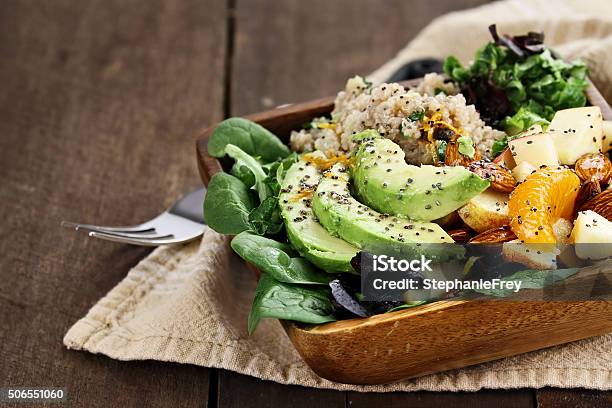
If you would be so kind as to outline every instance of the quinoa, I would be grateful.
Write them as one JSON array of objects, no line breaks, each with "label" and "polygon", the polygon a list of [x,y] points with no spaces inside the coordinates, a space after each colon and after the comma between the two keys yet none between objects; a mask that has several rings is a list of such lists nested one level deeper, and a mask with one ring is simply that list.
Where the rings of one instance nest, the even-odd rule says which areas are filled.
[{"label": "quinoa", "polygon": [[309,124],[310,130],[303,129],[298,132],[293,131],[291,135],[290,141],[292,149],[298,151],[308,151],[319,150],[323,152],[331,152],[333,153],[341,151],[340,141],[335,131],[336,125],[326,118],[316,118]]},{"label": "quinoa", "polygon": [[327,152],[347,151],[353,148],[352,135],[367,129],[375,129],[383,136],[393,140],[401,146],[406,154],[406,161],[415,164],[431,164],[436,150],[432,143],[427,143],[422,135],[423,128],[431,119],[444,122],[459,130],[462,135],[469,136],[483,156],[489,157],[493,142],[504,137],[505,133],[491,128],[484,123],[473,105],[467,105],[464,96],[458,93],[455,84],[445,82],[444,77],[437,74],[428,74],[420,85],[414,90],[406,89],[402,85],[384,83],[374,87],[359,76],[349,79],[344,90],[338,93],[330,119],[320,118],[311,121],[311,128],[292,132],[290,139],[292,149],[299,152],[310,151],[315,149]]},{"label": "quinoa", "polygon": [[457,85],[453,82],[448,80],[443,76],[439,74],[435,73],[429,73],[424,76],[424,78],[414,90],[420,94],[433,96],[442,93],[449,95],[455,95],[459,93],[459,89]]}]

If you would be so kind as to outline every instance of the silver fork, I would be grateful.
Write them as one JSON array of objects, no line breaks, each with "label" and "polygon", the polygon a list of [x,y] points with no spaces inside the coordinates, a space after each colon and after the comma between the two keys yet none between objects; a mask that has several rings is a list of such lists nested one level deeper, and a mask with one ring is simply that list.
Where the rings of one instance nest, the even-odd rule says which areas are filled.
[{"label": "silver fork", "polygon": [[89,236],[112,241],[136,245],[149,246],[155,246],[187,242],[195,239],[202,235],[206,226],[203,219],[203,202],[206,189],[202,187],[185,195],[173,204],[170,208],[151,220],[135,226],[102,226],[62,221],[60,225],[64,227],[87,231]]}]

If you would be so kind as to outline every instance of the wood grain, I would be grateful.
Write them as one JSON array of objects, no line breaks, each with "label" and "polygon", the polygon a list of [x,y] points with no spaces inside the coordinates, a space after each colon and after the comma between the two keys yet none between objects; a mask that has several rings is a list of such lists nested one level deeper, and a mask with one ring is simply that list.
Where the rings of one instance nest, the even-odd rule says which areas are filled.
[{"label": "wood grain", "polygon": [[126,272],[149,252],[145,249],[98,241],[59,227],[60,219],[120,224],[131,223],[154,215],[187,190],[199,184],[193,157],[193,133],[201,126],[222,119],[226,7],[224,1],[105,1],[83,2],[56,0],[48,2],[4,1],[0,15],[0,79],[0,151],[2,166],[0,242],[0,386],[65,386],[72,406],[172,406],[179,400],[183,406],[201,406],[207,402],[209,381],[207,369],[154,362],[125,363],[65,349],[61,341],[67,329],[125,276]]},{"label": "wood grain", "polygon": [[344,87],[347,78],[357,74],[365,75],[377,68],[392,57],[435,17],[451,11],[475,6],[488,2],[484,0],[432,1],[428,0],[387,0],[381,1],[359,0],[285,0],[280,2],[275,0],[237,0],[235,42],[232,70],[231,109],[233,115],[243,115],[269,109],[281,104],[309,100],[333,94]]},{"label": "wood grain", "polygon": [[595,392],[587,390],[556,389],[550,388],[544,388],[536,392],[537,408],[553,408],[562,407],[585,408],[608,408],[612,406],[612,392]]},{"label": "wood grain", "polygon": [[219,375],[219,385],[220,397],[217,404],[219,408],[266,407],[272,408],[281,407],[303,408],[322,407],[338,408],[346,406],[346,393],[341,391],[317,389],[295,386],[282,385],[272,382],[258,380],[254,378],[222,370]]},{"label": "wood grain", "polygon": [[409,407],[430,408],[449,407],[456,406],[476,408],[487,408],[491,407],[502,408],[527,408],[536,407],[536,403],[531,390],[482,390],[474,393],[460,392],[456,393],[448,392],[433,393],[429,392],[399,393],[385,394],[363,393],[349,392],[347,400],[349,408],[359,408],[380,407],[379,402],[384,399],[385,403],[383,406],[394,407]]}]

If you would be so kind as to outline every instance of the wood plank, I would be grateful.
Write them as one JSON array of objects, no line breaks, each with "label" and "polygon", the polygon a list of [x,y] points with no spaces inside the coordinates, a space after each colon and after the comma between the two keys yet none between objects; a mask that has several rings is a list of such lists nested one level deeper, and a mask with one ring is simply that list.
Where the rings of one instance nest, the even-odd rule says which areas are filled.
[{"label": "wood plank", "polygon": [[62,338],[67,329],[149,252],[145,249],[92,240],[83,235],[58,227],[61,219],[102,223],[133,223],[155,215],[183,192],[199,184],[194,158],[193,139],[196,130],[221,119],[226,41],[226,4],[224,0],[154,0],[77,2],[69,0],[55,0],[51,2],[5,1],[0,18],[0,80],[3,90],[0,94],[0,160],[3,165],[3,179],[0,192],[4,220],[0,225],[0,322],[0,385],[5,386],[66,386],[71,404],[77,406],[173,406],[179,400],[182,406],[205,406],[208,396],[208,369],[151,362],[125,363],[64,349]]},{"label": "wood plank", "polygon": [[536,390],[537,408],[557,408],[561,407],[576,408],[608,408],[612,406],[612,392],[608,392],[592,390],[578,389],[567,389],[545,388],[540,390]]},{"label": "wood plank", "polygon": [[392,57],[434,18],[447,12],[483,4],[485,0],[434,1],[424,0],[407,1],[399,0],[370,1],[366,0],[305,1],[299,0],[237,0],[235,26],[235,44],[232,65],[231,109],[233,115],[241,115],[269,109],[280,104],[303,101],[334,94],[342,88],[348,78],[356,74],[367,74]]},{"label": "wood plank", "polygon": [[300,408],[325,407],[345,407],[346,393],[340,391],[316,389],[297,386],[289,386],[267,381],[262,381],[255,378],[226,371],[219,371],[219,381],[218,408],[231,408],[254,407],[269,408],[284,407]]},{"label": "wood plank", "polygon": [[347,399],[347,406],[351,408],[384,407],[417,407],[422,408],[457,407],[486,408],[494,406],[498,408],[524,408],[535,407],[535,401],[532,390],[482,390],[476,393],[460,392],[456,393],[448,392],[441,392],[437,393],[431,392],[400,393],[384,394],[369,394],[349,392]]}]

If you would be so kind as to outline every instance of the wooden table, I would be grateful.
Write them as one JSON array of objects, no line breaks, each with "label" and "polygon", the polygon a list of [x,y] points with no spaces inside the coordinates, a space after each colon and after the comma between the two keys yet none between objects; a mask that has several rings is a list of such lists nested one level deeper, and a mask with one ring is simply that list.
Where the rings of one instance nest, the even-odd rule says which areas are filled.
[{"label": "wooden table", "polygon": [[126,272],[148,253],[147,249],[96,241],[58,226],[62,219],[108,223],[131,223],[156,214],[183,192],[199,184],[194,157],[194,136],[197,130],[230,115],[240,115],[286,103],[334,94],[353,73],[367,73],[389,58],[432,18],[451,10],[476,5],[484,1],[328,0],[175,0],[23,1],[3,0],[0,12],[0,152],[2,165],[0,243],[0,386],[66,386],[72,406],[238,406],[336,406],[340,407],[399,406],[437,407],[442,406],[611,406],[611,393],[549,389],[451,393],[359,394],[278,385],[225,371],[156,362],[121,362],[83,352],[65,350],[61,339],[69,327],[125,276]]}]

